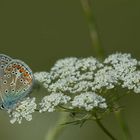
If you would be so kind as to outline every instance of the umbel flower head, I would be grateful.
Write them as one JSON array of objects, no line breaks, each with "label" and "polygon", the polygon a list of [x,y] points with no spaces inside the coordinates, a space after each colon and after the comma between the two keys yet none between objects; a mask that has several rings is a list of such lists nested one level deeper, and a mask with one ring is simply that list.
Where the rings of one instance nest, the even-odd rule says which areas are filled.
[{"label": "umbel flower head", "polygon": [[[85,58],[78,58],[74,57],[66,58],[58,60],[55,64],[51,69],[50,72],[38,72],[34,73],[35,80],[36,84],[38,84],[45,88],[46,94],[38,105],[38,109],[40,113],[47,111],[47,112],[60,111],[66,111],[71,113],[82,114],[82,117],[88,114],[90,117],[99,114],[97,115],[101,116],[107,112],[111,111],[115,108],[116,102],[120,99],[123,94],[128,94],[128,92],[136,93],[140,93],[140,62],[133,58],[132,58],[130,54],[125,54],[118,53],[108,56],[104,61],[100,62],[96,58],[91,57]],[[17,105],[15,109],[8,111],[10,115],[12,123],[17,122],[21,123],[22,117],[29,121],[32,119],[32,114],[36,109],[35,98],[28,98]]]},{"label": "umbel flower head", "polygon": [[61,110],[61,108],[68,110],[66,111],[84,112],[93,114],[93,112],[97,112],[97,113],[109,111],[107,110],[114,108],[114,105],[119,98],[124,94],[115,89],[123,88],[127,95],[127,91],[131,91],[135,93],[140,93],[140,74],[139,67],[140,63],[136,59],[132,58],[130,54],[125,54],[117,53],[109,56],[103,62],[99,62],[96,58],[91,57],[85,58],[78,58],[72,57],[58,60],[55,64],[51,69],[50,72],[38,72],[34,74],[36,81],[42,85],[46,88],[46,96],[42,100],[40,104],[40,112],[46,111],[51,112],[57,110]]}]

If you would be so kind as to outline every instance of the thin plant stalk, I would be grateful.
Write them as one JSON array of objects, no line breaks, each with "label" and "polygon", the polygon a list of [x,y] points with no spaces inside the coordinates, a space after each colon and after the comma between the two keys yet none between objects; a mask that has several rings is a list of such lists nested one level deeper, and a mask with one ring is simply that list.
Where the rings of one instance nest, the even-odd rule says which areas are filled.
[{"label": "thin plant stalk", "polygon": [[[94,49],[96,56],[101,59],[104,57],[104,50],[101,45],[101,41],[100,40],[98,31],[97,27],[93,13],[92,6],[92,1],[90,0],[81,0],[81,5],[82,3],[83,10],[87,19],[87,21],[89,28],[90,36],[92,41],[92,45]],[[118,121],[120,124],[124,137],[123,135],[124,140],[131,140],[130,133],[126,123],[125,122],[125,121],[122,116],[120,111],[114,114],[117,116]],[[100,122],[98,120],[97,123],[101,126]]]},{"label": "thin plant stalk", "polygon": [[119,111],[115,111],[115,115],[120,126],[122,130],[123,134],[123,139],[126,140],[131,140],[132,138],[127,124],[125,120],[121,110],[117,110]]},{"label": "thin plant stalk", "polygon": [[90,36],[91,40],[95,55],[99,58],[100,58],[101,60],[104,55],[104,51],[102,47],[101,46],[101,42],[99,38],[99,33],[97,31],[97,26],[95,22],[95,20],[92,9],[92,4],[91,0],[81,0],[81,2],[83,9],[84,12],[87,20],[87,22],[89,29]]},{"label": "thin plant stalk", "polygon": [[58,139],[60,135],[64,130],[65,125],[60,125],[63,124],[68,121],[69,115],[68,117],[68,113],[62,113],[64,112],[60,113],[59,117],[57,121],[53,127],[49,129],[46,135],[45,140],[57,140]]},{"label": "thin plant stalk", "polygon": [[96,121],[98,125],[105,134],[112,140],[117,140],[105,127],[98,118],[97,120],[96,118]]},{"label": "thin plant stalk", "polygon": [[[92,43],[93,49],[94,47],[94,52],[98,58],[102,59],[104,56],[104,51],[100,43],[102,42],[99,39],[99,35],[97,31],[97,25],[95,23],[94,14],[93,16],[92,8],[92,4],[91,0],[81,0],[81,5],[82,3],[83,10],[87,19],[87,21],[89,28],[90,35]],[[65,126],[59,124],[62,124],[68,121],[68,114],[61,113],[61,114],[57,122],[53,128],[50,128],[50,129],[47,134],[45,140],[57,140],[64,129]],[[104,126],[99,119],[96,119],[96,121],[98,125],[111,140],[117,140]],[[124,133],[127,134],[128,132],[128,128],[126,132],[126,124],[122,121],[122,117],[120,115],[118,118],[118,121],[119,119],[122,125],[121,126]]]}]

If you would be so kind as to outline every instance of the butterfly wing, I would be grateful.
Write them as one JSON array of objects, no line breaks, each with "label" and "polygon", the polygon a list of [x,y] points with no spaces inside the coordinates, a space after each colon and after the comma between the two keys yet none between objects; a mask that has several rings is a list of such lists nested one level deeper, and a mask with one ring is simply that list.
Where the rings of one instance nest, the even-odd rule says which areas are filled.
[{"label": "butterfly wing", "polygon": [[11,60],[12,62],[12,58],[6,55],[2,54],[0,54],[0,77],[2,77],[4,73],[4,70],[7,65]]},{"label": "butterfly wing", "polygon": [[12,108],[29,93],[32,87],[33,83],[33,75],[31,69],[23,62],[19,60],[13,59],[12,61],[8,63],[4,70],[4,77],[2,81],[2,94],[3,104],[4,108]]},{"label": "butterfly wing", "polygon": [[7,66],[10,61],[12,61],[12,58],[6,55],[2,54],[0,54],[0,107],[2,103],[3,98],[2,100],[2,83],[4,76],[4,70],[6,66]]}]

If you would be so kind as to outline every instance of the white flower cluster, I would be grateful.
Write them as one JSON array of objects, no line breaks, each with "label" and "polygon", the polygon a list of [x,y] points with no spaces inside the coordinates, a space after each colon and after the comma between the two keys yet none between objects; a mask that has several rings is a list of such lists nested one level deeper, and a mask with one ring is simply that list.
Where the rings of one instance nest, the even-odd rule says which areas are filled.
[{"label": "white flower cluster", "polygon": [[82,108],[88,111],[92,110],[93,108],[98,107],[103,109],[107,108],[107,105],[105,101],[106,101],[105,98],[102,97],[94,93],[86,92],[88,93],[83,93],[79,95],[75,96],[72,102],[72,105],[73,107]]},{"label": "white flower cluster", "polygon": [[109,65],[113,68],[112,69],[111,71],[114,71],[114,77],[116,80],[116,84],[117,84],[123,87],[123,88],[134,89],[132,90],[136,93],[140,93],[140,74],[139,65],[139,61],[136,61],[138,60],[132,58],[130,54],[125,54],[118,53],[111,55],[107,58],[105,59],[104,64]]},{"label": "white flower cluster", "polygon": [[40,104],[40,112],[45,112],[46,111],[51,112],[55,111],[55,107],[59,105],[67,104],[70,100],[71,98],[68,96],[61,93],[53,93],[49,95],[44,97],[43,98]]},{"label": "white flower cluster", "polygon": [[[140,72],[139,70],[140,62],[132,58],[130,54],[125,54],[117,53],[109,56],[102,62],[100,62],[96,59],[92,57],[84,58],[83,59],[74,57],[62,59],[56,62],[56,63],[52,68],[49,73],[45,72],[35,73],[35,79],[40,83],[46,88],[49,95],[43,98],[40,104],[41,108],[40,112],[47,111],[51,112],[55,110],[55,107],[60,104],[68,105],[72,108],[83,108],[87,111],[91,110],[96,107],[103,109],[107,108],[107,97],[106,99],[102,97],[102,92],[99,92],[105,89],[112,89],[118,86],[123,88],[127,88],[128,90],[132,89],[136,93],[140,93]],[[100,96],[97,94],[100,93],[100,95]],[[64,101],[65,98],[65,103]]]},{"label": "white flower cluster", "polygon": [[103,66],[101,63],[94,58],[93,57],[89,57],[89,58],[80,59],[76,58],[68,58],[62,59],[56,62],[56,64],[52,68],[49,74],[46,71],[46,77],[44,80],[42,77],[44,74],[44,72],[39,73],[35,73],[35,78],[36,76],[37,81],[41,82],[44,81],[44,86],[50,93],[54,92],[71,93],[80,93],[85,91],[86,92],[91,85],[92,81],[93,80],[95,71]]},{"label": "white flower cluster", "polygon": [[10,121],[12,124],[16,122],[16,121],[20,124],[23,118],[24,118],[28,121],[31,121],[32,119],[32,114],[35,110],[37,105],[36,106],[35,99],[36,98],[28,98],[30,97],[27,98],[18,104],[16,108],[11,110],[12,109],[8,110],[9,116],[11,119]]},{"label": "white flower cluster", "polygon": [[95,73],[95,77],[92,83],[92,86],[91,87],[93,91],[99,90],[103,88],[104,86],[106,89],[110,89],[114,88],[114,85],[117,84],[118,80],[117,77],[119,76],[115,73],[117,72],[110,66],[104,66],[104,67],[97,71],[97,73]]},{"label": "white flower cluster", "polygon": [[[129,89],[134,89],[134,93],[135,91],[140,92],[140,90],[138,91],[138,87],[136,85],[140,82],[135,83],[135,84],[131,82],[130,83],[130,79],[127,77],[133,77],[132,75],[133,75],[132,73],[136,71],[136,70],[139,65],[137,60],[132,58],[130,54],[126,54],[116,53],[111,55],[107,58],[105,59],[103,63],[103,67],[95,73],[95,77],[93,82],[92,85],[92,90],[99,90],[104,87],[107,89],[111,89],[118,85],[124,87],[122,88],[127,87]],[[134,80],[136,78],[132,79]],[[131,85],[129,84],[131,83]],[[138,74],[137,75],[138,77]]]},{"label": "white flower cluster", "polygon": [[36,72],[34,75],[35,82],[36,81],[41,82],[39,83],[45,82],[50,79],[48,79],[49,73],[47,72]]}]

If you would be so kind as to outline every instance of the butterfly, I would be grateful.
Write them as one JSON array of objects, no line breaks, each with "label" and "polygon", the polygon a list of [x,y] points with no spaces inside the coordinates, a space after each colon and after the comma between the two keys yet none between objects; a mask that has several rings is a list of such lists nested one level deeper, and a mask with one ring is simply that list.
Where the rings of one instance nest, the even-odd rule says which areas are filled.
[{"label": "butterfly", "polygon": [[4,54],[0,54],[0,107],[6,109],[11,109],[15,108],[17,104],[25,98],[31,91],[34,81],[34,79],[33,74],[31,70],[28,66],[27,64],[26,64],[22,61],[17,59],[13,59],[10,57]]}]

